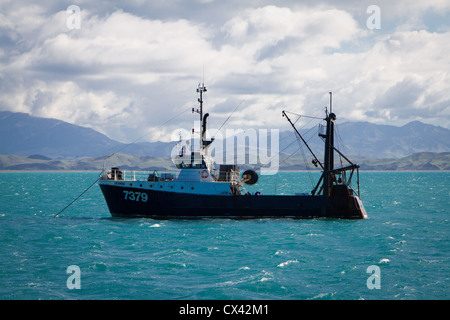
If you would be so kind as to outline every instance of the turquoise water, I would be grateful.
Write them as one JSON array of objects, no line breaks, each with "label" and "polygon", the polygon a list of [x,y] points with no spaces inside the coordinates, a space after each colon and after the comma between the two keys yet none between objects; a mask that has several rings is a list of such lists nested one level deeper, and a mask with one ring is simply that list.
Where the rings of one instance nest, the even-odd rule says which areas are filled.
[{"label": "turquoise water", "polygon": [[[369,299],[450,299],[449,279],[450,275],[449,196],[450,172],[361,172],[361,197],[369,216],[367,220],[350,221],[317,219],[311,220],[200,220],[194,221],[111,218],[98,186],[94,186],[80,199],[57,217],[52,217],[97,179],[99,173],[85,172],[0,172],[0,299]],[[307,192],[313,189],[307,172],[283,172],[275,176],[262,177],[267,183],[267,187],[253,186],[251,190],[260,190],[264,193],[284,193]],[[73,283],[78,283],[81,289],[68,289],[67,279],[75,274],[67,273],[67,267],[77,265],[80,271]],[[379,289],[368,287],[370,265],[378,267]],[[301,187],[293,188],[299,180]]]}]

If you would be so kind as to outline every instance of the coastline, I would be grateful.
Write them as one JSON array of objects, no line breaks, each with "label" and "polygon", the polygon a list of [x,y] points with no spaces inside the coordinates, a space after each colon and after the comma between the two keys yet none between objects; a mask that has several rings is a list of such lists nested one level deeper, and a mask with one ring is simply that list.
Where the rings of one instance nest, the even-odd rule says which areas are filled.
[{"label": "coastline", "polygon": [[[105,157],[96,157],[73,159],[39,159],[30,156],[8,155],[0,155],[0,172],[32,171],[36,172],[45,171],[71,172],[84,171],[101,171],[106,168],[108,169],[113,166],[117,166],[128,171],[175,171],[176,169],[172,161],[168,159],[153,157],[149,158],[144,156],[128,154],[116,154],[114,158],[108,160],[109,165],[105,166]],[[386,171],[390,172],[403,171],[450,171],[450,152],[433,153],[427,152],[416,153],[402,158],[381,159],[371,158],[360,158],[356,156],[354,162],[360,165],[360,171]],[[308,169],[304,159],[291,158],[286,164],[281,157],[280,162],[281,165],[277,171],[282,172],[288,171],[297,172],[321,172],[320,168],[312,167]],[[241,164],[241,170],[254,169],[249,165]]]},{"label": "coastline", "polygon": [[[55,169],[43,170],[45,169],[39,170],[28,169],[20,170],[4,169],[0,169],[0,173],[13,173],[18,172],[16,173],[25,172],[56,172],[54,173],[65,172],[69,173],[72,172],[98,172],[100,173],[104,170],[96,170],[92,169],[84,170],[80,170],[60,169],[62,170]],[[382,170],[376,169],[372,170],[368,169],[360,169],[360,172],[431,172],[429,173],[436,172],[450,172],[450,170],[422,170],[418,169],[406,170]],[[275,174],[280,172],[284,173],[295,172],[315,172],[320,173],[320,170],[278,170]],[[133,171],[140,172],[153,171],[151,170],[140,170],[126,169],[126,171]],[[162,172],[173,172],[178,170],[156,170]]]}]

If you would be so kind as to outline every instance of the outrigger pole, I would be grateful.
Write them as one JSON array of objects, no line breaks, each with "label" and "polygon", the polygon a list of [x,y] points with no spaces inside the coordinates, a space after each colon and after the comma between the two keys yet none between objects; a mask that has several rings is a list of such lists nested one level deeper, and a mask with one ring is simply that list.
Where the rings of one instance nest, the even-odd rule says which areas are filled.
[{"label": "outrigger pole", "polygon": [[[352,172],[348,180],[342,184],[349,185],[353,174],[353,170],[357,169],[358,177],[358,197],[359,195],[359,165],[353,163],[338,150],[334,145],[334,121],[336,120],[336,116],[332,111],[332,92],[329,92],[330,98],[330,104],[329,108],[330,112],[326,111],[326,116],[325,120],[327,124],[325,134],[319,134],[319,136],[325,139],[325,146],[324,163],[322,164],[298,131],[295,126],[285,112],[286,111],[282,111],[283,115],[289,122],[315,159],[311,162],[317,167],[317,163],[323,169],[322,174],[316,186],[311,192],[312,195],[315,195],[317,191],[325,197],[330,197],[333,184],[336,180],[335,175],[344,173],[347,171],[352,170]],[[347,161],[350,165],[342,168],[334,169],[334,150]],[[321,184],[323,180],[323,184]]]},{"label": "outrigger pole", "polygon": [[316,167],[318,163],[323,170],[325,168],[316,156],[302,136],[298,131],[295,126],[287,115],[283,109],[282,113],[283,117],[287,117],[286,118],[293,128],[297,134],[301,139],[305,145],[308,149],[315,159],[312,163],[313,163]]}]

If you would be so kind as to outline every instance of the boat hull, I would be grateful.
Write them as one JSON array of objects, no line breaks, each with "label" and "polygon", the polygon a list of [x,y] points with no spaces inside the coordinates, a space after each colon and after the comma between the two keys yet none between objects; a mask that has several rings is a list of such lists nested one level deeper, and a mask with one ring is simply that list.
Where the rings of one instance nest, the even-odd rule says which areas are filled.
[{"label": "boat hull", "polygon": [[358,197],[352,196],[326,198],[322,196],[302,195],[222,195],[194,194],[136,188],[119,185],[99,184],[110,212],[113,217],[145,217],[159,219],[186,219],[219,218],[244,219],[259,218],[299,218],[303,219],[314,218],[328,218],[361,219],[366,218],[366,214]]}]

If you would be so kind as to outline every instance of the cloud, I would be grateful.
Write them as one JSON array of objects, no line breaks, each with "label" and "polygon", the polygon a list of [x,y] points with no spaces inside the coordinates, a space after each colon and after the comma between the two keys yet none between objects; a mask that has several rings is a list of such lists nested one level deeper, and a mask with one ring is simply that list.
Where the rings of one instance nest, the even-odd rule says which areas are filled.
[{"label": "cloud", "polygon": [[[139,1],[123,3],[119,1],[111,2],[81,3],[81,29],[69,30],[66,25],[68,12],[51,1],[25,6],[10,2],[3,5],[0,15],[0,109],[25,112],[39,116],[51,117],[94,128],[113,138],[128,142],[150,132],[144,139],[156,140],[167,138],[175,128],[190,128],[197,117],[188,112],[197,105],[196,84],[204,79],[209,90],[205,98],[205,106],[210,115],[211,126],[219,127],[235,108],[240,105],[226,125],[235,127],[288,128],[280,115],[282,109],[317,115],[328,102],[328,91],[334,91],[334,106],[340,120],[368,120],[374,122],[403,124],[411,120],[435,122],[448,127],[450,112],[446,90],[449,86],[450,52],[450,30],[427,30],[421,11],[445,16],[450,7],[446,2],[436,1],[400,2],[381,2],[382,30],[367,30],[365,22],[367,5],[344,0],[337,6],[332,3],[286,2],[274,5],[269,1],[253,2],[233,1],[225,13],[224,3],[215,1],[185,2],[153,2],[147,7]],[[172,123],[163,124],[175,115],[181,115]]]},{"label": "cloud", "polygon": [[[201,32],[198,26],[185,20],[171,21],[167,22],[144,19],[119,10],[105,17],[101,17],[84,11],[81,30],[70,30],[64,29],[67,14],[58,12],[48,20],[60,30],[34,44],[30,44],[30,49],[16,54],[10,63],[2,66],[2,83],[9,84],[14,82],[18,85],[7,86],[2,99],[2,106],[15,111],[29,112],[35,115],[53,117],[99,129],[112,137],[127,140],[124,130],[128,127],[147,126],[143,118],[153,116],[155,123],[148,119],[151,126],[157,124],[159,114],[168,108],[164,103],[181,103],[170,98],[164,101],[165,96],[173,97],[175,93],[167,91],[177,91],[177,83],[192,74],[199,67],[198,52],[208,50],[210,44],[203,38],[208,36],[206,32]],[[196,78],[191,85],[195,91]],[[20,35],[26,38],[26,32]],[[160,89],[161,84],[167,87]]]},{"label": "cloud", "polygon": [[357,100],[364,103],[367,116],[367,120],[382,122],[394,121],[403,122],[414,120],[423,120],[448,127],[449,104],[444,89],[450,85],[448,70],[450,70],[450,61],[446,56],[450,39],[450,32],[442,33],[433,33],[422,30],[418,31],[399,32],[386,36],[383,40],[379,40],[372,49],[357,55],[365,57],[365,63],[361,64],[363,78],[354,77],[353,86],[356,91],[364,93],[366,98],[360,96]]}]

